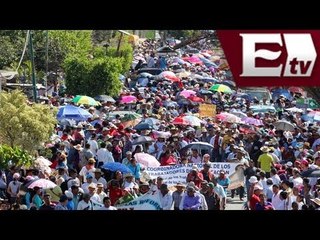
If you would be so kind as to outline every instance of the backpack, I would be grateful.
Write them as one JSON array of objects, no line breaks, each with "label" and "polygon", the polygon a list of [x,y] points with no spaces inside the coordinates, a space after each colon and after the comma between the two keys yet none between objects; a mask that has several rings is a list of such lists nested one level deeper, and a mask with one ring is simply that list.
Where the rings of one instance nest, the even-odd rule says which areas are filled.
[{"label": "backpack", "polygon": [[60,187],[64,195],[64,192],[68,190],[68,183],[71,179],[72,181],[72,178],[67,179],[69,180],[62,182],[64,183],[61,183]]}]

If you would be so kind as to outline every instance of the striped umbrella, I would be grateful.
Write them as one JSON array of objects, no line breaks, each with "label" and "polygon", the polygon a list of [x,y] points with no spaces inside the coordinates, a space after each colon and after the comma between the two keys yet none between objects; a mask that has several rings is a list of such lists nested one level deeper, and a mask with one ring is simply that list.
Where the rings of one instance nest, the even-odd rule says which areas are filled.
[{"label": "striped umbrella", "polygon": [[87,96],[82,95],[78,95],[72,99],[72,102],[79,104],[83,104],[93,106],[100,106],[101,104],[92,98]]},{"label": "striped umbrella", "polygon": [[216,84],[214,85],[208,90],[213,91],[227,93],[232,93],[232,92],[231,88],[225,85],[221,84]]}]

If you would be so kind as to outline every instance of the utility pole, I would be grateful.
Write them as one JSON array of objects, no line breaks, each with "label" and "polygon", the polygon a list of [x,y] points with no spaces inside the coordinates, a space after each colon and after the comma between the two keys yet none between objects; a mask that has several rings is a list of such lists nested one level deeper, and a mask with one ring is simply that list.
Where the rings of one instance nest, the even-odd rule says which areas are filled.
[{"label": "utility pole", "polygon": [[48,93],[48,91],[47,93],[48,85],[48,73],[49,75],[48,70],[48,30],[46,30],[46,70],[45,85],[45,89],[46,87],[45,93],[46,98]]},{"label": "utility pole", "polygon": [[34,58],[33,50],[32,35],[32,30],[30,30],[29,39],[29,47],[31,60],[32,74],[33,93],[33,98],[35,103],[37,103],[37,98],[36,81],[35,73]]}]

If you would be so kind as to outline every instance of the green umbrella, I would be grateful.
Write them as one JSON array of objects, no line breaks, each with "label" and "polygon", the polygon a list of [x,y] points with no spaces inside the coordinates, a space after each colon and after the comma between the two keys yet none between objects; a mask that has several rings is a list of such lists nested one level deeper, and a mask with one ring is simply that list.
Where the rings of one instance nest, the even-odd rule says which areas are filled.
[{"label": "green umbrella", "polygon": [[217,84],[213,85],[209,90],[212,91],[214,91],[226,93],[232,93],[232,92],[231,88],[225,85],[221,84]]},{"label": "green umbrella", "polygon": [[101,105],[101,104],[92,98],[87,96],[79,95],[78,95],[72,99],[72,102],[79,104],[83,104],[93,106],[97,106]]},{"label": "green umbrella", "polygon": [[123,122],[135,120],[142,117],[140,114],[134,113],[128,113],[130,114],[125,114],[121,120]]}]

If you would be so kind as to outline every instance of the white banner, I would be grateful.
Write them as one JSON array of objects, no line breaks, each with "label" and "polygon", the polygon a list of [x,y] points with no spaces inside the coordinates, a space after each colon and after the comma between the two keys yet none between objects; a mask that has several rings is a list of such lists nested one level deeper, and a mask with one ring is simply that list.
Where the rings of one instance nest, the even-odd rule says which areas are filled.
[{"label": "white banner", "polygon": [[149,192],[131,201],[130,202],[114,206],[119,210],[161,210],[161,208],[162,208],[160,199],[158,193],[153,192]]},{"label": "white banner", "polygon": [[[165,183],[169,186],[173,186],[180,182],[185,184],[186,182],[187,175],[191,170],[193,165],[196,165],[199,169],[199,170],[203,169],[203,164],[194,164],[190,163],[190,164],[183,165],[181,164],[172,166],[154,167],[148,167],[146,168],[146,172],[152,179],[157,177],[160,176],[164,179],[164,183]],[[240,165],[237,163],[215,162],[217,163],[210,163],[211,165],[210,171],[217,177],[218,176],[220,171],[224,170],[226,174],[226,176],[228,176],[235,172],[236,165]]]}]

